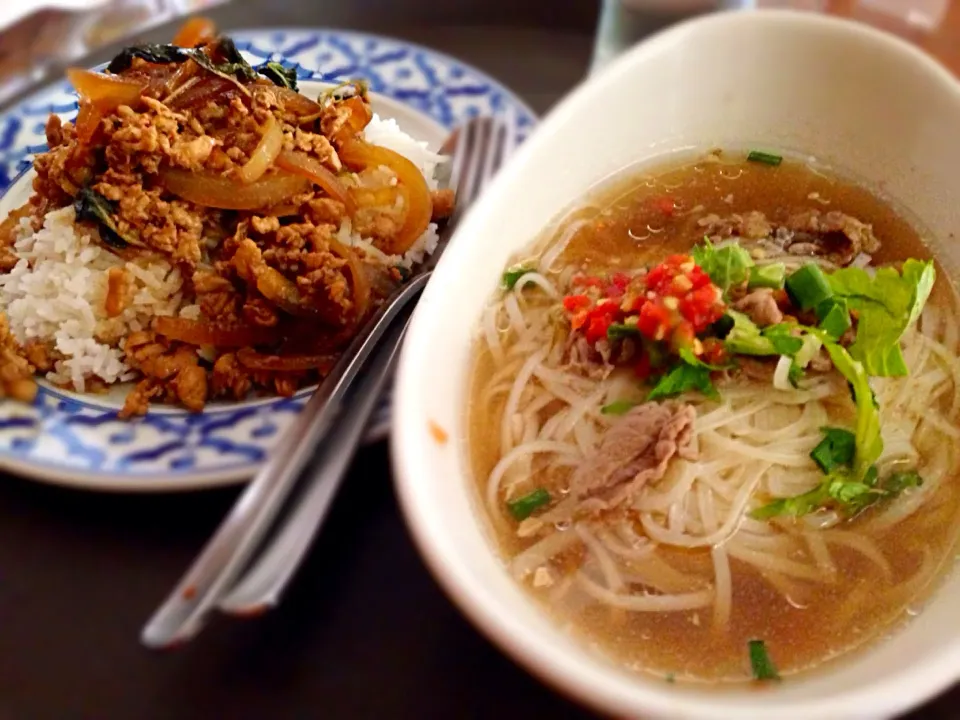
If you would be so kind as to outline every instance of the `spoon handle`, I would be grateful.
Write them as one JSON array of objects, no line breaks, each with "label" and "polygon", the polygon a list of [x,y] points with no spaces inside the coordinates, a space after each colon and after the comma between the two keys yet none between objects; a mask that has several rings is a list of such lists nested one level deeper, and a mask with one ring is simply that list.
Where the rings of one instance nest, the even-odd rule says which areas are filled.
[{"label": "spoon handle", "polygon": [[422,273],[414,278],[396,293],[364,327],[314,393],[294,423],[284,434],[264,465],[247,487],[194,563],[142,630],[141,639],[147,647],[164,648],[189,640],[201,629],[210,611],[247,565],[297,482],[320,439],[327,434],[344,407],[344,400],[377,344],[402,308],[420,292],[428,280],[430,273]]},{"label": "spoon handle", "polygon": [[357,449],[372,413],[389,378],[414,306],[410,303],[397,316],[378,344],[363,373],[346,398],[346,407],[337,420],[335,428],[322,441],[304,474],[311,478],[309,486],[295,502],[293,510],[270,543],[269,548],[258,556],[255,564],[219,603],[219,609],[231,615],[246,616],[256,615],[278,604],[287,586],[300,565],[323,521]]}]

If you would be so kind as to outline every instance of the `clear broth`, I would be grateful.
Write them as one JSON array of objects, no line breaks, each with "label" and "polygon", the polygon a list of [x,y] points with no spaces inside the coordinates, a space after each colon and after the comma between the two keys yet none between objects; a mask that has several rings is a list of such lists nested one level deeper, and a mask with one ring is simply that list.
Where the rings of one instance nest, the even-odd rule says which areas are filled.
[{"label": "clear broth", "polygon": [[[634,670],[681,681],[747,680],[750,672],[746,649],[749,639],[762,638],[783,675],[807,670],[884,635],[892,626],[916,613],[951,556],[960,517],[960,499],[955,475],[915,514],[874,540],[890,564],[891,576],[886,578],[877,565],[851,549],[838,548],[834,554],[839,581],[834,584],[808,584],[802,597],[785,597],[750,567],[731,558],[734,592],[731,620],[727,630],[719,631],[712,626],[710,609],[667,613],[626,612],[595,604],[572,610],[550,604],[547,593],[524,585],[563,624],[586,636],[588,643]],[[594,194],[575,216],[592,220],[568,244],[558,265],[576,264],[594,272],[636,266],[688,249],[703,238],[696,221],[711,212],[722,216],[760,209],[772,222],[806,209],[840,210],[872,225],[883,246],[873,257],[876,264],[909,258],[928,259],[932,254],[916,229],[890,205],[870,190],[818,168],[787,160],[777,168],[747,161],[740,155],[733,160],[690,162],[628,173]],[[473,472],[482,498],[483,484],[499,458],[499,417],[490,417],[476,400],[493,368],[489,353],[479,347],[472,379],[468,445]],[[692,566],[709,566],[709,551],[661,550],[657,552]],[[525,546],[512,531],[495,531],[500,551],[509,560]],[[943,306],[955,301],[950,283],[938,265],[938,281],[930,302]],[[925,568],[925,581],[906,594],[893,590],[902,582]],[[678,210],[667,219],[652,201],[663,196],[670,196]]]}]

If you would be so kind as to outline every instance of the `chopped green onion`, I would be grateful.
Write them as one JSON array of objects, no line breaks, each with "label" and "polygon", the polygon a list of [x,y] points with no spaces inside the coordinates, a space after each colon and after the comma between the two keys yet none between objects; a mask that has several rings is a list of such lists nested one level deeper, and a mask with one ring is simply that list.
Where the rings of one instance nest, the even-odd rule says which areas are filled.
[{"label": "chopped green onion", "polygon": [[785,283],[786,289],[794,303],[803,310],[808,310],[816,307],[834,294],[829,282],[820,267],[814,264],[806,264],[787,277]]},{"label": "chopped green onion", "polygon": [[783,159],[782,156],[766,152],[753,150],[748,153],[747,160],[752,162],[756,162],[772,166],[776,166],[780,165]]},{"label": "chopped green onion", "polygon": [[668,683],[675,683],[675,673],[667,673],[664,679]]},{"label": "chopped green onion", "polygon": [[769,657],[764,641],[760,640],[748,640],[749,655],[752,671],[755,679],[760,681],[773,680],[779,680],[780,676],[775,665]]},{"label": "chopped green onion", "polygon": [[640,332],[636,325],[632,325],[617,323],[612,323],[607,330],[607,335],[608,339],[613,340],[628,338],[640,337]]},{"label": "chopped green onion", "polygon": [[850,313],[846,302],[843,298],[832,297],[819,304],[816,309],[817,315],[820,319],[819,327],[833,337],[839,339],[851,326]]},{"label": "chopped green onion", "polygon": [[824,436],[823,440],[811,451],[810,456],[826,475],[839,466],[850,466],[853,461],[856,443],[855,435],[847,429],[824,427],[820,429]]},{"label": "chopped green onion", "polygon": [[622,415],[626,413],[638,404],[637,402],[626,400],[618,400],[601,407],[601,413],[607,415]]},{"label": "chopped green onion", "polygon": [[748,284],[748,289],[761,288],[783,289],[785,280],[786,270],[784,263],[773,263],[768,265],[758,266],[751,269]]},{"label": "chopped green onion", "polygon": [[549,492],[542,488],[539,488],[530,493],[513,501],[507,502],[508,509],[515,519],[520,520],[524,520],[540,507],[550,502],[551,498]]},{"label": "chopped green onion", "polygon": [[503,273],[502,280],[503,287],[507,290],[512,290],[521,277],[533,271],[532,269],[524,266],[518,266],[513,268],[512,268]]}]

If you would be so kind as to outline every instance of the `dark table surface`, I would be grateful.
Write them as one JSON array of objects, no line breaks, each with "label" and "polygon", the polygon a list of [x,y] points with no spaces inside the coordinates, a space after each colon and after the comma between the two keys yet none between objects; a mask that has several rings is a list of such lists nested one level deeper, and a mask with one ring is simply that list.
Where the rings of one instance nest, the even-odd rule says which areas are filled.
[{"label": "dark table surface", "polygon": [[[176,581],[234,501],[236,489],[153,496],[98,495],[50,487],[10,477],[0,480],[0,719],[14,719],[309,718],[313,717],[400,718],[577,718],[589,715],[539,684],[478,634],[441,592],[416,553],[404,526],[391,485],[388,447],[383,443],[362,449],[317,542],[280,609],[251,622],[217,620],[193,643],[169,654],[146,651],[137,640],[143,622]],[[501,0],[460,0],[452,4],[422,0],[238,0],[211,13],[222,28],[277,26],[339,26],[384,33],[426,44],[455,55],[504,81],[542,113],[583,76],[589,60],[596,13],[596,3]],[[916,714],[916,718],[960,718],[960,694],[954,692]],[[172,35],[171,28],[158,28],[143,37],[162,41]]]}]

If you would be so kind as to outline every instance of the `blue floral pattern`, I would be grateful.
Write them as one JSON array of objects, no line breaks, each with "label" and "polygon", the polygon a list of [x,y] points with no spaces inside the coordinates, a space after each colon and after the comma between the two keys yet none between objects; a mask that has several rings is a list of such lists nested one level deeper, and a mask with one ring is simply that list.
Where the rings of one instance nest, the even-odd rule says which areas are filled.
[{"label": "blue floral pattern", "polygon": [[[249,478],[264,459],[278,435],[302,407],[310,391],[285,399],[267,399],[227,405],[211,405],[200,415],[169,408],[152,409],[146,417],[130,422],[116,419],[118,404],[110,397],[101,401],[42,386],[33,407],[7,403],[0,406],[0,465],[41,479],[56,477],[58,481],[92,487],[129,487],[141,478],[144,490],[195,485]],[[238,48],[253,65],[271,60],[296,69],[299,79],[333,82],[363,78],[374,92],[406,104],[450,129],[471,116],[510,110],[516,119],[519,138],[525,137],[537,120],[531,110],[498,82],[455,59],[420,46],[380,36],[332,30],[263,30],[232,33]],[[78,102],[68,83],[62,81],[31,96],[0,116],[0,195],[30,168],[33,155],[46,149],[43,129],[51,111],[67,121],[75,116]],[[389,393],[384,399],[369,428],[368,440],[382,438],[389,421]]]}]

